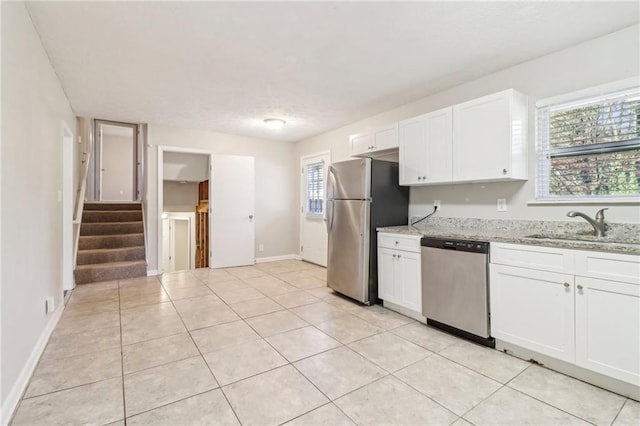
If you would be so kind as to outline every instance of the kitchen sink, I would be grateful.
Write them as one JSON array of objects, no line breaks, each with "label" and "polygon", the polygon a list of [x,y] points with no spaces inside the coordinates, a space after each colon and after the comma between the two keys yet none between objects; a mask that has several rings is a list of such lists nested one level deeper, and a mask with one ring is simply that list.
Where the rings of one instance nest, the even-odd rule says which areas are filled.
[{"label": "kitchen sink", "polygon": [[605,237],[597,237],[593,235],[568,235],[558,234],[554,235],[550,234],[535,234],[531,235],[525,236],[525,238],[528,238],[544,240],[560,240],[567,241],[586,242],[605,243],[628,244],[638,244],[631,241],[623,241],[609,238]]}]

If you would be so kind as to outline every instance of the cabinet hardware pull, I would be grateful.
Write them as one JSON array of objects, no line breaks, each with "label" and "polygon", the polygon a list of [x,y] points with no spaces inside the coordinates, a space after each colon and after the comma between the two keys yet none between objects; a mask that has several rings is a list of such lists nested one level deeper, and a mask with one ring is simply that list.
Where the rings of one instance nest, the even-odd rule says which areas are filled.
[{"label": "cabinet hardware pull", "polygon": [[399,243],[399,241],[395,241],[395,245],[398,245]]},{"label": "cabinet hardware pull", "polygon": [[571,285],[567,282],[564,282],[564,286],[565,288],[569,288],[570,286]]},{"label": "cabinet hardware pull", "polygon": [[503,174],[507,174],[507,170],[505,167],[502,171]]},{"label": "cabinet hardware pull", "polygon": [[393,258],[396,258],[397,255],[395,254],[393,254]]},{"label": "cabinet hardware pull", "polygon": [[422,179],[425,180],[426,180],[426,176],[422,176]]},{"label": "cabinet hardware pull", "polygon": [[419,175],[417,179],[419,180],[422,180],[422,177],[420,176]]},{"label": "cabinet hardware pull", "polygon": [[577,285],[577,289],[579,290],[583,290],[583,286],[581,285]]}]

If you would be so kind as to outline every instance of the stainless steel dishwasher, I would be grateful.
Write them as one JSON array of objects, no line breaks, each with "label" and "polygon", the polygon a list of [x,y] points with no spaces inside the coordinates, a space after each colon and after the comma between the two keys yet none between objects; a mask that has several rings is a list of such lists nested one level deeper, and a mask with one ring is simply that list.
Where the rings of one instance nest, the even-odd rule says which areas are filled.
[{"label": "stainless steel dishwasher", "polygon": [[494,340],[490,336],[490,323],[488,285],[488,264],[489,242],[450,240],[426,237],[421,239],[422,285],[422,313],[427,319],[428,324],[484,345],[494,347]]}]

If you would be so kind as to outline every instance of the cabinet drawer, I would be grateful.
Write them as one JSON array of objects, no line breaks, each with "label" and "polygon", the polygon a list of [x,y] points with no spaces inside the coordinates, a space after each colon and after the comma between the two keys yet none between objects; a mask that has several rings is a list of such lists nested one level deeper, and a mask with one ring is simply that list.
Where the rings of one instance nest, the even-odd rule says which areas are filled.
[{"label": "cabinet drawer", "polygon": [[491,263],[520,267],[551,272],[570,273],[574,273],[574,252],[567,250],[535,246],[499,243],[490,243],[490,253]]},{"label": "cabinet drawer", "polygon": [[640,285],[640,256],[598,252],[576,251],[575,258],[575,274],[581,276],[606,279],[616,281]]},{"label": "cabinet drawer", "polygon": [[399,234],[379,233],[378,236],[378,246],[380,247],[389,248],[414,252],[420,252],[420,236],[415,236]]}]

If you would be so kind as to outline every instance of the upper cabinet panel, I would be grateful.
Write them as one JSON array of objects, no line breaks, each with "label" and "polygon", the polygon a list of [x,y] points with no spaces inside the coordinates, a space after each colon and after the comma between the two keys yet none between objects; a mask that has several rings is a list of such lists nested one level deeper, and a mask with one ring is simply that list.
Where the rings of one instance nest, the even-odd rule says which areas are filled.
[{"label": "upper cabinet panel", "polygon": [[398,124],[394,123],[388,126],[377,128],[370,132],[356,134],[350,136],[351,155],[359,157],[375,157],[379,155],[393,152],[398,150]]},{"label": "upper cabinet panel", "polygon": [[512,90],[507,90],[454,106],[453,133],[453,147],[454,181],[479,181],[527,179],[526,153],[526,96]]}]

